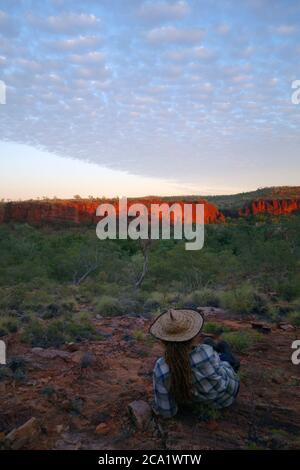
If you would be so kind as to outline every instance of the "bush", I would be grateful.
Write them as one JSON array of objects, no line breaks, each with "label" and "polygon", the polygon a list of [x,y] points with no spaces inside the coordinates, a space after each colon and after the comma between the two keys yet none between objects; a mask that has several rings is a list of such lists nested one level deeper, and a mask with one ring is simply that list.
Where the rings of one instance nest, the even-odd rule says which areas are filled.
[{"label": "bush", "polygon": [[223,292],[221,296],[220,302],[222,307],[226,309],[230,310],[235,313],[243,313],[247,314],[251,313],[255,311],[257,307],[257,302],[254,288],[249,284],[245,284],[240,287],[230,291]]},{"label": "bush", "polygon": [[118,299],[108,295],[103,295],[97,303],[96,306],[97,313],[99,313],[104,316],[111,316],[120,315],[122,312],[122,307]]},{"label": "bush", "polygon": [[4,336],[10,333],[15,333],[18,331],[19,323],[15,318],[9,318],[5,317],[7,318],[1,318],[0,321],[0,337],[3,336]]},{"label": "bush", "polygon": [[163,293],[157,291],[153,291],[155,292],[150,293],[148,297],[145,301],[144,304],[144,308],[146,312],[153,311],[161,307],[165,307],[165,297]]},{"label": "bush", "polygon": [[199,306],[207,306],[218,307],[220,303],[220,300],[219,295],[215,290],[207,288],[205,288],[200,290],[196,290],[187,295],[184,299],[184,304],[189,305],[187,304],[191,304]]},{"label": "bush", "polygon": [[239,332],[230,332],[222,334],[222,340],[227,341],[235,352],[240,353],[246,352],[247,350],[262,339],[262,335],[258,332],[246,331]]},{"label": "bush", "polygon": [[207,403],[195,402],[192,406],[192,413],[196,415],[199,421],[205,422],[214,421],[219,419],[221,415],[219,410],[215,408],[211,404]]},{"label": "bush", "polygon": [[216,335],[219,335],[226,332],[230,332],[231,330],[230,328],[224,325],[219,324],[212,322],[211,322],[204,323],[204,325],[203,332]]},{"label": "bush", "polygon": [[97,339],[98,337],[92,324],[87,321],[76,322],[73,320],[56,320],[51,323],[44,325],[41,321],[35,320],[26,326],[22,338],[24,342],[28,343],[33,347],[41,347],[45,348],[50,347],[58,347],[67,342],[79,342],[86,339],[90,340]]},{"label": "bush", "polygon": [[145,336],[146,336],[143,330],[135,330],[132,335],[134,339],[138,341],[142,341],[145,340]]},{"label": "bush", "polygon": [[290,313],[289,312],[288,318],[287,316],[289,322],[293,325],[297,327],[300,327],[300,311],[295,311]]}]

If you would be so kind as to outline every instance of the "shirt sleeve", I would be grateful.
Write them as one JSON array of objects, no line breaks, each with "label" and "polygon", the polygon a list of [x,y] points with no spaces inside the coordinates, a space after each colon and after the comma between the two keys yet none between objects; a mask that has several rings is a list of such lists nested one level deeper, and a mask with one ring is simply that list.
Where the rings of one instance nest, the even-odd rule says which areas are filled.
[{"label": "shirt sleeve", "polygon": [[158,360],[155,365],[153,375],[153,380],[154,398],[156,410],[161,416],[168,418],[175,416],[178,410],[177,404],[174,399],[168,391],[167,380],[169,378],[168,369],[166,365],[162,360]]}]

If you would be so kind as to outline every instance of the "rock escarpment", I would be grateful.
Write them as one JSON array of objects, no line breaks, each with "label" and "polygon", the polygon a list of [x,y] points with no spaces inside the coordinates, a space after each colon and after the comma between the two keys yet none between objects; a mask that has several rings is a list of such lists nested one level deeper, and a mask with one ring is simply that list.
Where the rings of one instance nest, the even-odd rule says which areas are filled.
[{"label": "rock escarpment", "polygon": [[238,216],[246,216],[262,214],[264,213],[272,215],[287,215],[300,210],[300,198],[298,199],[262,199],[254,200],[246,204],[243,208],[238,211]]},{"label": "rock escarpment", "polygon": [[[43,223],[60,222],[71,222],[76,224],[87,223],[95,223],[101,218],[96,216],[96,210],[101,203],[110,203],[114,205],[117,215],[119,211],[118,200],[60,200],[56,202],[36,201],[14,202],[3,203],[0,208],[0,223],[13,221],[18,222],[25,222],[38,225]],[[204,213],[205,223],[209,223],[224,222],[224,215],[212,204],[204,200],[194,200],[187,202],[195,204],[198,203],[203,203],[205,207]],[[132,199],[128,200],[128,207],[136,203],[141,203],[145,205],[150,212],[150,208],[151,204],[167,204],[169,207],[175,203],[179,204],[183,211],[183,205],[186,201],[181,200],[175,201],[166,201],[162,199]],[[193,211],[193,221],[195,221],[195,211]]]}]

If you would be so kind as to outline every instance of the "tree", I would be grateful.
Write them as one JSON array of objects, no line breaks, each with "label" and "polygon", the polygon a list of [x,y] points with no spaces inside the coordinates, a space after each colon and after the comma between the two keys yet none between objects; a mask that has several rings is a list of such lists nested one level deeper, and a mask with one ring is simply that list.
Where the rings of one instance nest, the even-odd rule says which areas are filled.
[{"label": "tree", "polygon": [[143,266],[142,271],[138,278],[138,279],[135,284],[136,289],[140,288],[148,271],[149,259],[149,254],[151,249],[153,245],[153,240],[149,239],[143,240],[140,239],[139,241],[141,252],[142,250],[143,258]]}]

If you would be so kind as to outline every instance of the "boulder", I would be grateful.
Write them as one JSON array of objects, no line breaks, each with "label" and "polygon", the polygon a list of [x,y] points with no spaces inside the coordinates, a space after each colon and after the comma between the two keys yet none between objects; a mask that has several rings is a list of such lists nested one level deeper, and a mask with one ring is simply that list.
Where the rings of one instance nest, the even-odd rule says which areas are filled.
[{"label": "boulder", "polygon": [[97,425],[96,430],[95,429],[96,434],[100,435],[104,435],[108,433],[109,429],[108,425],[105,423],[103,422]]},{"label": "boulder", "polygon": [[5,441],[6,446],[11,449],[16,450],[21,449],[25,445],[31,441],[35,439],[40,432],[40,427],[38,422],[36,418],[32,417],[20,427],[14,429],[6,436]]},{"label": "boulder", "polygon": [[278,328],[283,330],[286,331],[291,331],[295,330],[295,327],[293,325],[286,323],[280,323],[278,326]]},{"label": "boulder", "polygon": [[61,358],[62,359],[67,360],[71,358],[71,353],[68,352],[50,348],[45,349],[38,347],[36,347],[31,349],[31,353],[38,356],[42,358],[49,359]]},{"label": "boulder", "polygon": [[151,421],[152,415],[152,410],[149,404],[146,402],[142,400],[138,400],[131,402],[129,405],[129,411],[136,426],[138,430],[146,430],[149,426]]}]

